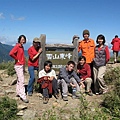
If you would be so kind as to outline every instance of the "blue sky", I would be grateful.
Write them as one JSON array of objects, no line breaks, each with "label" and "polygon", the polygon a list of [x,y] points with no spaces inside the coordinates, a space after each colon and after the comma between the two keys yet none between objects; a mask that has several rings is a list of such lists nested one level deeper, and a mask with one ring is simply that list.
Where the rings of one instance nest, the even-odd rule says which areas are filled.
[{"label": "blue sky", "polygon": [[72,39],[73,35],[77,34],[81,38],[79,39],[83,39],[82,34],[82,33],[84,29],[88,29],[90,32],[90,38],[93,38],[95,41],[98,34],[102,34],[106,36],[107,43],[110,43],[112,38],[116,35],[120,36],[120,0],[0,0],[0,42],[12,45],[16,43],[17,41],[18,36],[22,34],[26,35],[27,39],[27,44],[25,45],[25,49],[27,49],[32,43],[33,38],[36,37],[40,37],[41,34],[46,34],[46,39],[47,43],[66,43],[71,44]]}]

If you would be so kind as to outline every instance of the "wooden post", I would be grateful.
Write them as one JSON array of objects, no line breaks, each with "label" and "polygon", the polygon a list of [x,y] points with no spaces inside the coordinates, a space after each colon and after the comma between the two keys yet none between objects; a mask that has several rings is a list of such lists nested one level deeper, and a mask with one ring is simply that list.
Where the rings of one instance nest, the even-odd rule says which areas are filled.
[{"label": "wooden post", "polygon": [[43,69],[44,67],[44,63],[46,59],[46,53],[45,49],[46,39],[46,35],[45,34],[41,34],[40,38],[39,38],[41,42],[42,53],[40,54],[39,59],[39,71]]},{"label": "wooden post", "polygon": [[77,38],[73,39],[73,42],[72,42],[75,48],[73,51],[73,61],[74,61],[76,65],[75,69],[77,69],[78,57],[78,43],[79,39]]}]

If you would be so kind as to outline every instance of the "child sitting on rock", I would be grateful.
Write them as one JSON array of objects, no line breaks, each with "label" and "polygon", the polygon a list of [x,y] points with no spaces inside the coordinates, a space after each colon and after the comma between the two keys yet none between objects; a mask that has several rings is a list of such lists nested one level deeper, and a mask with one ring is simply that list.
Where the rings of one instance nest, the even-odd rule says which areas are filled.
[{"label": "child sitting on rock", "polygon": [[[62,89],[62,96],[64,101],[68,101],[68,97],[67,99],[68,93],[68,86],[71,86],[73,90],[72,98],[73,97],[74,98],[80,96],[80,93],[79,95],[75,93],[78,92],[79,94],[80,90],[79,84],[83,84],[80,79],[77,75],[74,70],[75,65],[74,61],[69,61],[66,66],[60,69],[58,77],[58,84],[61,85]],[[76,92],[74,91],[76,88]]]},{"label": "child sitting on rock", "polygon": [[39,72],[39,78],[37,82],[40,83],[41,83],[41,87],[43,90],[43,104],[47,104],[49,100],[49,95],[53,93],[55,98],[59,98],[58,97],[59,92],[58,94],[57,79],[55,71],[52,69],[52,62],[50,61],[45,61],[44,65],[44,69]]}]

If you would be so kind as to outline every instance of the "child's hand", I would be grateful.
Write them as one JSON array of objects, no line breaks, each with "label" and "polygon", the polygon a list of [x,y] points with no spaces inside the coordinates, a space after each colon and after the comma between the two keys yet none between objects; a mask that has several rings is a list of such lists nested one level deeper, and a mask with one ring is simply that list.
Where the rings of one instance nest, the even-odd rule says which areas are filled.
[{"label": "child's hand", "polygon": [[47,79],[51,81],[55,78],[51,76],[52,77],[50,77]]},{"label": "child's hand", "polygon": [[77,73],[79,73],[79,70],[77,70]]},{"label": "child's hand", "polygon": [[44,80],[48,80],[49,78],[46,76],[44,76]]},{"label": "child's hand", "polygon": [[73,87],[75,87],[77,86],[71,83],[69,84]]},{"label": "child's hand", "polygon": [[80,82],[80,85],[83,87],[81,88],[85,88],[85,86],[83,82]]}]

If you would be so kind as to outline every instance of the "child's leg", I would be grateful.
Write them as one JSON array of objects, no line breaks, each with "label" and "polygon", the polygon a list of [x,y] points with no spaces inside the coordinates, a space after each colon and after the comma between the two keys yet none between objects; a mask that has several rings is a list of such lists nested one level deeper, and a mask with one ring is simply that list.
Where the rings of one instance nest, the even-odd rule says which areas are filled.
[{"label": "child's leg", "polygon": [[70,79],[73,84],[76,85],[76,91],[80,92],[80,87],[75,79],[73,77]]},{"label": "child's leg", "polygon": [[92,79],[90,78],[86,78],[84,82],[85,82],[86,88],[86,92],[90,92],[91,91],[91,87]]},{"label": "child's leg", "polygon": [[57,81],[58,80],[54,79],[52,81],[52,86],[53,92],[55,95],[59,93],[58,90],[58,86]]},{"label": "child's leg", "polygon": [[49,98],[49,93],[48,88],[44,88],[43,91],[43,97],[48,98]]},{"label": "child's leg", "polygon": [[98,68],[100,69],[99,70],[97,79],[101,90],[106,91],[108,89],[106,84],[105,83],[103,76],[104,76],[106,70],[106,66],[102,66]]}]

